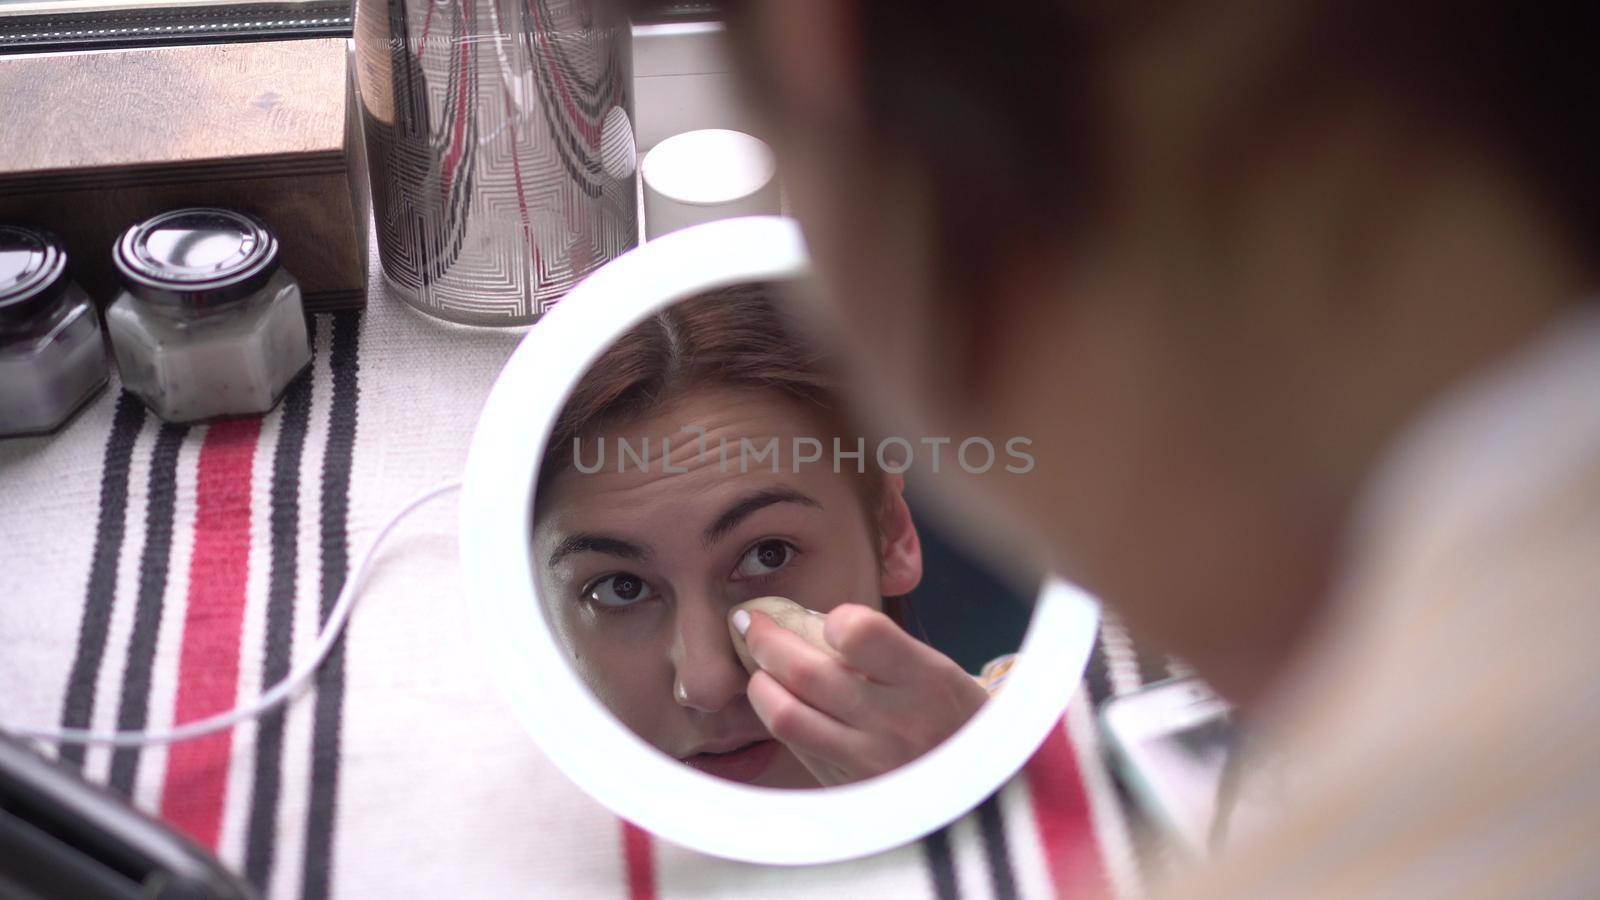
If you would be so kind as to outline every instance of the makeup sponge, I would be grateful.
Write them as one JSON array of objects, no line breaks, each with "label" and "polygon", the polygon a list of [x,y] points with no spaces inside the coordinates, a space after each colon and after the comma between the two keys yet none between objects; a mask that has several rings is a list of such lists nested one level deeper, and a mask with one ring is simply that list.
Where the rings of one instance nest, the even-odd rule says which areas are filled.
[{"label": "makeup sponge", "polygon": [[[826,615],[802,606],[786,598],[773,596],[752,599],[739,604],[735,608],[764,614],[770,617],[780,626],[796,634],[806,641],[829,655],[837,657],[837,653],[826,643],[823,633]],[[759,667],[751,657],[743,637],[730,624],[729,628],[735,650],[741,662],[750,674],[754,674]]]}]

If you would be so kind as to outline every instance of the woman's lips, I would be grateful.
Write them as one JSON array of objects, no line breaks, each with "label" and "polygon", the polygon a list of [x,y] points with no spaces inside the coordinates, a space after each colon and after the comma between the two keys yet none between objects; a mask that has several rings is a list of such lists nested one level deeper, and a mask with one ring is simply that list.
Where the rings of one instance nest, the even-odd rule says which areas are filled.
[{"label": "woman's lips", "polygon": [[777,755],[779,745],[776,740],[767,739],[754,742],[726,753],[699,753],[682,759],[685,764],[714,776],[743,783],[753,782],[767,770]]}]

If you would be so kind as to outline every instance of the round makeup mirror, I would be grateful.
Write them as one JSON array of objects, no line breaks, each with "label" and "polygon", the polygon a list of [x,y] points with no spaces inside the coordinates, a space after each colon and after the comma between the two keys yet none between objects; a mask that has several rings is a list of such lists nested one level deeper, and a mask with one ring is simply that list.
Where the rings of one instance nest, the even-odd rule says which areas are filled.
[{"label": "round makeup mirror", "polygon": [[799,229],[787,219],[762,217],[715,222],[667,235],[630,252],[590,276],[527,335],[498,378],[474,433],[463,489],[460,539],[472,617],[493,671],[522,723],[544,753],[576,784],[620,816],[671,842],[720,857],[771,864],[813,864],[862,856],[910,842],[964,814],[1013,776],[1059,720],[1085,669],[1098,621],[1097,607],[1088,595],[1059,579],[1045,578],[1006,680],[954,734],[918,757],[881,775],[817,790],[784,790],[717,776],[658,749],[602,702],[573,664],[573,652],[550,617],[540,586],[550,581],[534,551],[541,462],[574,391],[601,358],[637,325],[680,302],[739,285],[779,283],[805,277],[808,263]]}]

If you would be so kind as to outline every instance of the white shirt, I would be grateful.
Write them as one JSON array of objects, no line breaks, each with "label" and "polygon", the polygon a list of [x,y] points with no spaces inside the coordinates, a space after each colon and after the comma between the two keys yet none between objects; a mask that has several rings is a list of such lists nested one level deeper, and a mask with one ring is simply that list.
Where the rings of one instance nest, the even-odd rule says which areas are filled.
[{"label": "white shirt", "polygon": [[1439,401],[1406,430],[1372,480],[1358,511],[1352,553],[1325,628],[1297,676],[1268,709],[1269,732],[1295,789],[1288,809],[1268,828],[1232,847],[1215,868],[1172,885],[1175,894],[1209,896],[1600,897],[1600,307],[1573,312],[1510,357]]}]

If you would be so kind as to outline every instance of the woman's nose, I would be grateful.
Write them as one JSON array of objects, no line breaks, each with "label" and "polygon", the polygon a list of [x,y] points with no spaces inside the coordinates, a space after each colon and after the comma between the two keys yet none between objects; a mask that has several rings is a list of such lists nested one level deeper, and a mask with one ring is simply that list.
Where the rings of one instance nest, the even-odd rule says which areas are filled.
[{"label": "woman's nose", "polygon": [[726,605],[718,599],[696,599],[685,601],[680,599],[676,612],[676,637],[673,662],[675,669],[674,698],[681,706],[703,712],[718,712],[744,694],[748,678],[734,651],[725,620]]}]

